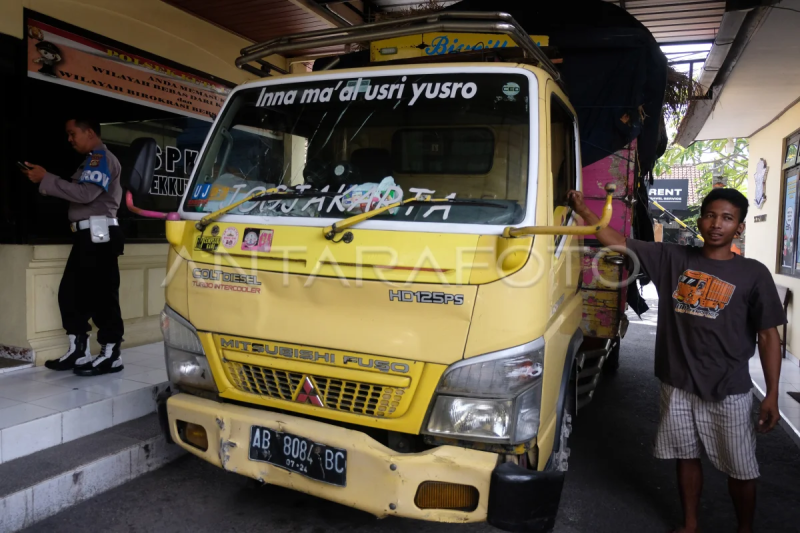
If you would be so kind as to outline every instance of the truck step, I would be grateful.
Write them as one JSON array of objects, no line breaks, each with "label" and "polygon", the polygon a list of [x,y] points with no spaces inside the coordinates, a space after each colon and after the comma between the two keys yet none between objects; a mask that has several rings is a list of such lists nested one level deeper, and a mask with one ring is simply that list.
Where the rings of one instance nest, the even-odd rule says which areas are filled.
[{"label": "truck step", "polygon": [[608,354],[610,350],[603,348],[597,349],[587,351],[583,353],[585,362],[602,357]]},{"label": "truck step", "polygon": [[592,402],[594,391],[590,391],[589,393],[585,395],[578,398],[576,404],[576,410],[579,410],[587,405]]},{"label": "truck step", "polygon": [[[599,374],[602,370],[602,364],[594,366],[581,370],[578,374],[578,379],[581,379],[593,376]],[[604,361],[603,359],[598,361]]]},{"label": "truck step", "polygon": [[590,381],[585,384],[579,385],[578,386],[576,391],[579,398],[582,394],[586,394],[595,390],[597,386],[599,380],[600,374],[596,374],[596,375],[592,377]]},{"label": "truck step", "polygon": [[583,408],[591,402],[595,391],[601,378],[602,368],[610,352],[613,345],[612,339],[608,339],[599,346],[580,352],[576,357],[576,367],[577,371],[576,380],[576,410]]},{"label": "truck step", "polygon": [[[599,358],[604,356],[608,354],[611,350],[613,343],[612,339],[607,339],[603,345],[597,348],[586,350],[580,353],[578,357],[581,358],[582,356],[581,362],[584,363],[590,360]],[[581,368],[581,365],[577,368]]]}]

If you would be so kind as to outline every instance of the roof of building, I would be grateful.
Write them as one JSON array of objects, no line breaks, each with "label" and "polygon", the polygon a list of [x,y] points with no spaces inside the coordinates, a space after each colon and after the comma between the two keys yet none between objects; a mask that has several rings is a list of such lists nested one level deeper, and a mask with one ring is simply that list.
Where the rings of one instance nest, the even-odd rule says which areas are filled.
[{"label": "roof of building", "polygon": [[786,110],[797,102],[800,95],[800,63],[797,59],[797,41],[798,15],[795,11],[800,12],[800,0],[782,0],[778,6],[776,2],[763,3],[748,11],[734,37],[720,35],[711,50],[709,59],[715,54],[715,50],[727,46],[729,52],[725,60],[714,65],[706,64],[706,71],[715,73],[712,83],[702,83],[709,88],[704,98],[693,99],[679,127],[675,142],[686,148],[697,140],[750,137],[784,114]]}]

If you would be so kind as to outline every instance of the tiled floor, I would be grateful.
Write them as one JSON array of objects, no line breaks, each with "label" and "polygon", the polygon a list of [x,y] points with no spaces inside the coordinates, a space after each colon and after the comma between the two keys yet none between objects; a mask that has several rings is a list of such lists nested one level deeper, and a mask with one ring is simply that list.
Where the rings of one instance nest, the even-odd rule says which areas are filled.
[{"label": "tiled floor", "polygon": [[[800,403],[786,393],[790,391],[800,392],[800,368],[796,360],[790,354],[783,361],[779,386],[779,408],[783,421],[783,425],[794,439],[800,446]],[[750,371],[752,380],[759,393],[759,397],[763,398],[766,391],[763,371],[759,357],[757,355],[750,359]]]},{"label": "tiled floor", "polygon": [[162,387],[167,381],[162,342],[123,350],[122,357],[125,369],[118,373],[94,377],[81,377],[69,372],[54,372],[42,366],[0,374],[0,463],[14,459],[145,415],[154,409],[154,388]]}]

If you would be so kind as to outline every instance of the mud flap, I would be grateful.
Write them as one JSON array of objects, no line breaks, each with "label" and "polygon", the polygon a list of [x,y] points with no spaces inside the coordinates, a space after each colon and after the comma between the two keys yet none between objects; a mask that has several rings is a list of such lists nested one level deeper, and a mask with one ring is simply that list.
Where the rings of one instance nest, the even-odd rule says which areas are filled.
[{"label": "mud flap", "polygon": [[504,531],[515,532],[551,532],[554,526],[565,476],[565,472],[551,471],[536,471],[528,470],[512,463],[504,463],[494,469],[491,479],[487,520],[489,524]]},{"label": "mud flap", "polygon": [[156,398],[158,419],[160,427],[168,444],[175,444],[171,436],[167,411],[167,400],[172,394],[171,387],[167,387],[165,390],[158,394]]}]

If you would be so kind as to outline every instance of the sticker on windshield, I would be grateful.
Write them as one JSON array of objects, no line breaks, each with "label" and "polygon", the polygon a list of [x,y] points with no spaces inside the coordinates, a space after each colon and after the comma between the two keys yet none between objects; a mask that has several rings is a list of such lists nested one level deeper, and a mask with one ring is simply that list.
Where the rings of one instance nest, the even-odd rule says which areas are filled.
[{"label": "sticker on windshield", "polygon": [[211,184],[199,184],[194,187],[192,194],[190,198],[187,202],[187,206],[198,206],[205,205],[208,201],[210,193],[212,187]]},{"label": "sticker on windshield", "polygon": [[228,187],[214,185],[211,189],[208,201],[220,201],[224,200],[227,196],[229,191]]},{"label": "sticker on windshield", "polygon": [[351,79],[353,80],[348,80],[347,85],[352,91],[357,85],[358,89],[358,92],[365,93],[370,85],[370,79],[365,80],[363,79],[357,80]]},{"label": "sticker on windshield", "polygon": [[503,86],[502,91],[503,93],[509,100],[514,101],[520,93],[521,89],[519,84],[512,82],[508,82]]},{"label": "sticker on windshield", "polygon": [[363,100],[396,100],[412,107],[418,100],[451,99],[471,100],[478,93],[478,85],[473,82],[434,82],[413,83],[407,88],[407,77],[403,76],[399,83],[372,84],[371,80],[361,78],[350,80],[345,84],[341,81],[321,89],[316,87],[300,89],[278,90],[269,90],[264,86],[256,102],[256,107],[268,107],[299,104],[327,103],[333,99],[342,102],[356,101],[363,93]]},{"label": "sticker on windshield", "polygon": [[[380,184],[372,183],[366,183],[353,186],[342,196],[341,202],[344,208],[347,212],[362,213],[395,203],[401,201],[403,196],[403,192],[401,188],[396,185],[392,177],[387,177],[382,180]],[[390,210],[390,214],[394,215],[400,209],[396,207]]]},{"label": "sticker on windshield", "polygon": [[273,234],[273,230],[266,229],[249,228],[245,229],[241,249],[244,251],[269,252],[271,249]]},{"label": "sticker on windshield", "polygon": [[239,234],[238,230],[234,227],[229,227],[224,230],[222,237],[222,245],[227,249],[233,248],[237,243],[239,238]]}]

